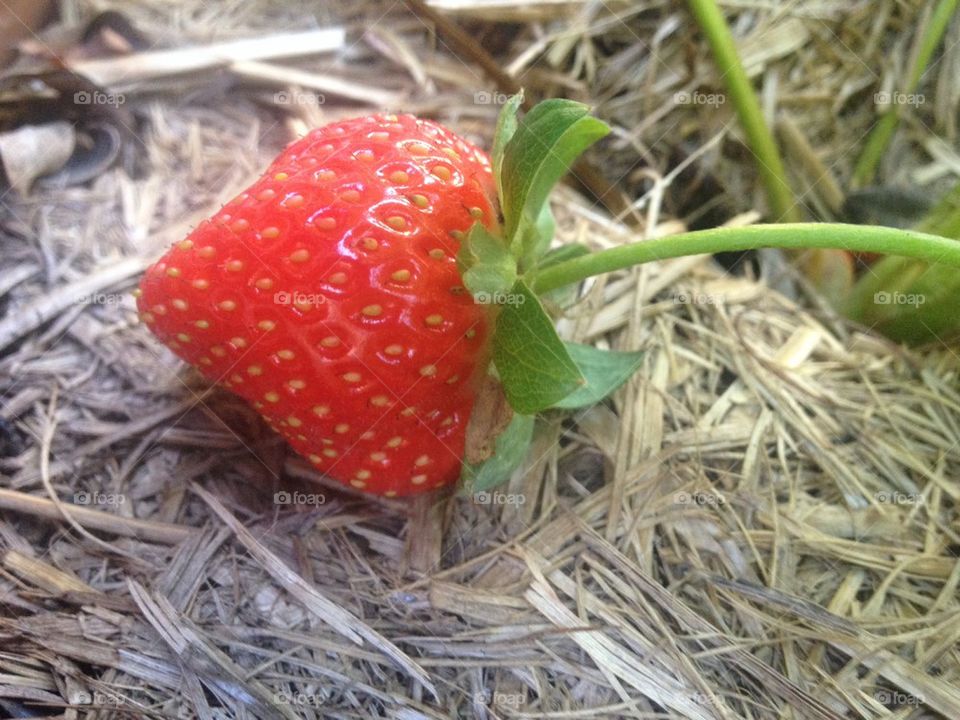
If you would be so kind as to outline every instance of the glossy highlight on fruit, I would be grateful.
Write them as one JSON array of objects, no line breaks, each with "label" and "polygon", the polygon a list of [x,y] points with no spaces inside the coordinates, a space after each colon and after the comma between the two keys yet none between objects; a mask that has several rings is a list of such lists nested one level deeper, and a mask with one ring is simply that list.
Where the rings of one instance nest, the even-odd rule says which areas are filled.
[{"label": "glossy highlight on fruit", "polygon": [[483,152],[436,123],[406,115],[377,115],[334,123],[313,131],[284,150],[259,180],[167,252],[143,277],[138,305],[143,322],[180,357],[251,403],[291,445],[331,478],[367,492],[398,497],[452,483],[460,476],[466,425],[489,360],[490,315],[465,289],[455,261],[462,238],[476,220],[496,230],[495,190],[489,160]]}]

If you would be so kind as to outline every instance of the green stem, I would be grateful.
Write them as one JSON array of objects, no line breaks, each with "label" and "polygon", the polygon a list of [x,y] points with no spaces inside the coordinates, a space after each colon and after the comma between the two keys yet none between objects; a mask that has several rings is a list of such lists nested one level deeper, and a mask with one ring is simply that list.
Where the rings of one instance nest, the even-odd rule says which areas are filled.
[{"label": "green stem", "polygon": [[528,283],[535,292],[542,293],[601,274],[652,261],[691,255],[736,252],[768,247],[805,249],[814,248],[829,248],[860,252],[913,257],[932,264],[945,263],[960,268],[960,242],[929,234],[886,227],[837,224],[801,223],[711,229],[628,244],[558,263],[535,273]]},{"label": "green stem", "polygon": [[758,161],[758,168],[765,187],[771,212],[777,221],[795,222],[800,219],[799,211],[790,188],[776,143],[764,120],[759,102],[738,55],[733,37],[715,0],[689,0],[690,8],[706,37],[746,135],[749,144]]},{"label": "green stem", "polygon": [[[880,161],[899,123],[899,116],[896,103],[884,114],[869,135],[862,153],[854,169],[853,180],[855,186],[862,186],[872,181]],[[959,0],[942,0],[934,11],[923,37],[908,79],[904,94],[913,94],[918,87],[925,71],[949,24],[951,18],[957,9]]]}]

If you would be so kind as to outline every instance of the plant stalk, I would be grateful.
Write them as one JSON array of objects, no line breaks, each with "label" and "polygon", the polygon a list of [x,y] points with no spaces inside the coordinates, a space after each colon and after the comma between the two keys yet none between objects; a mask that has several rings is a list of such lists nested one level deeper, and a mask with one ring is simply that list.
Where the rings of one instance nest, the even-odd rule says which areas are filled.
[{"label": "plant stalk", "polygon": [[773,136],[765,122],[759,102],[737,52],[734,39],[722,13],[715,0],[689,0],[690,9],[700,26],[710,46],[721,77],[724,81],[751,148],[757,159],[757,166],[764,184],[772,217],[777,222],[797,222],[800,218],[799,210],[788,182],[779,151]]},{"label": "plant stalk", "polygon": [[[908,77],[904,95],[914,94],[919,85],[934,52],[939,45],[958,6],[959,0],[941,0],[933,13],[922,38],[916,57]],[[855,186],[862,186],[872,182],[881,159],[889,144],[901,119],[895,102],[880,119],[868,137],[861,155],[854,169],[853,180]]]},{"label": "plant stalk", "polygon": [[888,227],[818,223],[798,223],[710,229],[623,245],[558,263],[533,274],[527,282],[536,293],[543,293],[601,274],[648,262],[684,256],[725,252],[738,252],[768,247],[801,249],[818,248],[833,249],[917,258],[933,265],[946,264],[960,268],[960,242],[934,235]]}]

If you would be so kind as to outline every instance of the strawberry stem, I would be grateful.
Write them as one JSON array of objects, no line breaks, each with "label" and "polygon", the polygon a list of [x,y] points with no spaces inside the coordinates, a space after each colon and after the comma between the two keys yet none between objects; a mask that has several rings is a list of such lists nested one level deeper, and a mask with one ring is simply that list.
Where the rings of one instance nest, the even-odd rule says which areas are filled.
[{"label": "strawberry stem", "polygon": [[768,247],[805,249],[812,248],[831,248],[859,252],[912,257],[934,264],[945,263],[960,268],[960,242],[929,234],[886,227],[820,223],[799,223],[711,229],[628,244],[557,263],[534,273],[528,280],[531,289],[539,294],[601,274],[652,261],[692,255],[744,251]]}]

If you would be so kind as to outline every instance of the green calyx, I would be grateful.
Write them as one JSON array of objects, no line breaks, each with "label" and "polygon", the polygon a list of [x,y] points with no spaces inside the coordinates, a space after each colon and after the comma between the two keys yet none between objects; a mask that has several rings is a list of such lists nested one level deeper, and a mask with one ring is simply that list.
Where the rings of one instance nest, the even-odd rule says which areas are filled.
[{"label": "green calyx", "polygon": [[493,364],[515,417],[496,439],[494,454],[484,462],[464,465],[462,479],[466,493],[485,491],[506,479],[521,462],[534,435],[534,415],[552,408],[563,409],[583,407],[600,401],[627,380],[639,363],[639,353],[610,353],[561,341],[553,321],[524,278],[552,265],[588,253],[584,246],[570,246],[549,250],[554,234],[554,221],[548,201],[550,192],[582,152],[610,131],[607,125],[590,115],[588,106],[560,98],[540,103],[522,118],[518,116],[522,94],[510,98],[499,115],[492,151],[492,164],[503,215],[502,237],[494,234],[480,223],[475,224],[462,243],[458,261],[465,285],[478,303],[496,306],[496,323],[492,341]]}]

